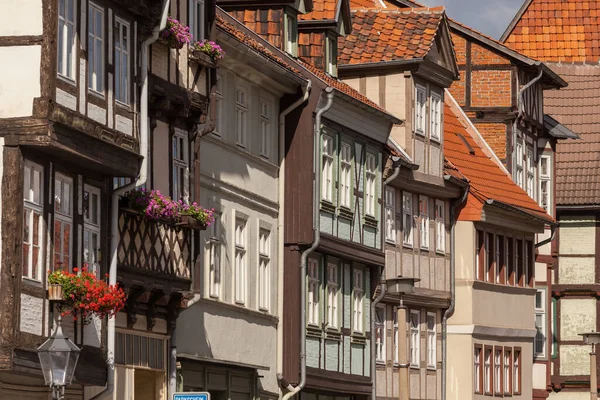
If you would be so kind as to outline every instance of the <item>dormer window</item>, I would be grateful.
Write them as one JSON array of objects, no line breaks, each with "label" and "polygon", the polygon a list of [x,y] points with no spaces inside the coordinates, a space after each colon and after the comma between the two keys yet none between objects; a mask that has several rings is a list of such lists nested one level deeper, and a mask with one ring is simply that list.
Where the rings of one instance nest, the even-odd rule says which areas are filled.
[{"label": "dormer window", "polygon": [[325,69],[326,67],[326,72],[332,76],[337,76],[337,40],[333,37],[327,36],[326,41],[326,62]]},{"label": "dormer window", "polygon": [[194,41],[199,41],[204,39],[204,0],[189,0],[189,24],[190,32]]},{"label": "dormer window", "polygon": [[287,13],[286,12],[284,22],[284,36],[285,40],[284,44],[286,52],[293,56],[297,56],[298,50],[298,37],[297,20],[295,16]]}]

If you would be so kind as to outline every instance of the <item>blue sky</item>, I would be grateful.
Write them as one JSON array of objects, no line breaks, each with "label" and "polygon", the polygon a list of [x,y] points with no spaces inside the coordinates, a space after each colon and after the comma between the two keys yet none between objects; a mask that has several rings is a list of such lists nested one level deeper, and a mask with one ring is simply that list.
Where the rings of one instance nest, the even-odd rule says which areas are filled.
[{"label": "blue sky", "polygon": [[496,39],[500,37],[522,4],[524,0],[415,0],[420,3],[429,6],[437,6],[441,5],[445,6],[448,16],[481,32]]}]

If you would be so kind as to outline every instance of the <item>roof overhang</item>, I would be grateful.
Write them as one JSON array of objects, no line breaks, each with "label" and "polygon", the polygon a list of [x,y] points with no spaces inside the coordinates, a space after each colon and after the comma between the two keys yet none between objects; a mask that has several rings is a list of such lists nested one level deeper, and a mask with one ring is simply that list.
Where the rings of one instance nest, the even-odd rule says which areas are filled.
[{"label": "roof overhang", "polygon": [[553,218],[549,216],[545,217],[540,214],[529,211],[520,207],[509,204],[498,200],[492,199],[487,199],[485,202],[485,206],[495,207],[508,212],[513,213],[521,217],[529,220],[533,220],[541,223],[546,224],[553,226],[557,226],[558,224]]},{"label": "roof overhang", "polygon": [[548,131],[551,136],[557,139],[580,139],[580,137],[568,128],[559,122],[551,116],[547,114],[544,114],[544,126]]}]

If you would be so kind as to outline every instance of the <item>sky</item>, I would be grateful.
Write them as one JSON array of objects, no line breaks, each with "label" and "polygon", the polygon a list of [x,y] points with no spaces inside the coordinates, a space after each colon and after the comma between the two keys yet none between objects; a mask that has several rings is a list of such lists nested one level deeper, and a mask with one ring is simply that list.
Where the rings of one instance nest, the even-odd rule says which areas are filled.
[{"label": "sky", "polygon": [[428,6],[436,6],[443,5],[446,9],[447,15],[455,20],[498,40],[522,4],[524,0],[414,0],[419,3]]}]

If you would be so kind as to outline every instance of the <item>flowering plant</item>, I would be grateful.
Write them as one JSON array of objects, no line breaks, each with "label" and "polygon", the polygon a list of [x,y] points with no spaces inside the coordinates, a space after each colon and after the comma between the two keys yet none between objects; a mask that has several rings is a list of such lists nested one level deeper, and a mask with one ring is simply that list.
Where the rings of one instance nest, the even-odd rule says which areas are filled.
[{"label": "flowering plant", "polygon": [[224,58],[225,52],[217,43],[205,39],[200,41],[196,41],[192,46],[192,50],[202,52],[211,57],[211,59],[215,62]]},{"label": "flowering plant", "polygon": [[214,221],[213,209],[209,210],[205,209],[194,202],[190,206],[181,200],[175,201],[168,196],[164,196],[159,190],[150,190],[143,188],[137,188],[126,193],[125,197],[129,202],[131,207],[135,210],[143,214],[147,219],[164,221],[171,223],[176,223],[180,222],[183,215],[187,215],[192,217],[203,225],[208,226]]},{"label": "flowering plant", "polygon": [[190,43],[191,38],[191,34],[188,27],[184,25],[177,20],[172,18],[169,16],[165,27],[160,33],[160,38],[166,41],[171,48],[181,49],[186,44]]},{"label": "flowering plant", "polygon": [[123,290],[115,285],[109,285],[103,280],[97,279],[96,275],[91,273],[84,267],[80,271],[76,268],[73,269],[73,273],[59,269],[49,274],[48,279],[48,284],[60,284],[63,288],[64,298],[64,302],[58,306],[62,316],[71,315],[76,319],[78,315],[83,319],[84,323],[88,322],[93,314],[101,318],[115,316],[125,305],[126,296]]}]

